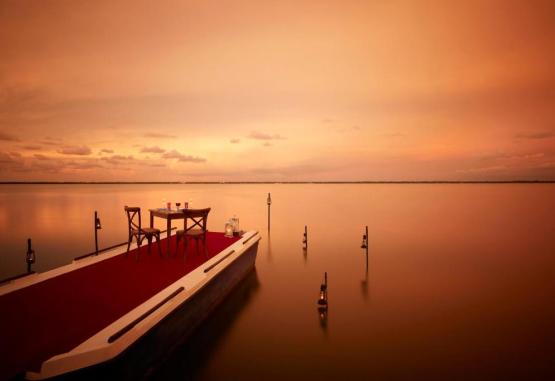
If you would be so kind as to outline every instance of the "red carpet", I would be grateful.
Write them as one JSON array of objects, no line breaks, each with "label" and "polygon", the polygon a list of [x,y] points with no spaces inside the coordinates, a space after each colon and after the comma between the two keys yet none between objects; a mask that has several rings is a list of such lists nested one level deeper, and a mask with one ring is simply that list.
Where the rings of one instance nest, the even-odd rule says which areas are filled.
[{"label": "red carpet", "polygon": [[[38,370],[41,363],[54,355],[67,352],[206,261],[200,241],[198,252],[194,240],[190,241],[186,255],[181,241],[179,253],[175,256],[175,236],[171,236],[171,255],[166,254],[166,240],[161,240],[162,258],[159,254],[157,245],[153,244],[149,253],[146,245],[142,246],[137,260],[137,250],[132,250],[128,255],[122,254],[109,259],[8,294],[0,297],[0,379],[10,378],[19,373],[29,369]],[[222,233],[209,232],[207,236],[207,246],[208,258],[213,257],[240,238],[225,238]]]}]

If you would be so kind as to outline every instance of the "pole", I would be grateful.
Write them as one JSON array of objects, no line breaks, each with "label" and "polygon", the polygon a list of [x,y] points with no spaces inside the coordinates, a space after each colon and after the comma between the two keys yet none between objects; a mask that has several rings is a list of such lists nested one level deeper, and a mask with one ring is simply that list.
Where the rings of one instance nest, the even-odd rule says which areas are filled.
[{"label": "pole", "polygon": [[365,230],[366,242],[366,255],[368,255],[369,247],[369,238],[368,231],[368,227],[367,225]]},{"label": "pole", "polygon": [[267,200],[268,212],[267,217],[268,215],[268,231],[270,231],[271,209],[271,205],[272,201],[271,199],[271,195],[272,194],[268,193]]},{"label": "pole", "polygon": [[31,238],[28,238],[28,242],[27,240],[28,245],[28,249],[26,254],[27,272],[30,273],[32,272],[32,264],[35,262],[36,258],[35,253],[32,249],[31,242]]},{"label": "pole", "polygon": [[95,255],[98,255],[98,218],[97,211],[95,211],[94,216],[94,230],[95,248]]}]

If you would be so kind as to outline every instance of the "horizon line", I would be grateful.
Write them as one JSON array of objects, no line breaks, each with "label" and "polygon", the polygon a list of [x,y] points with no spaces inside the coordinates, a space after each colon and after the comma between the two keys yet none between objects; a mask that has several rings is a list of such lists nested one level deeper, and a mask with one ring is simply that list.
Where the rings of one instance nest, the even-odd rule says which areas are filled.
[{"label": "horizon line", "polygon": [[544,184],[554,184],[555,180],[468,180],[464,181],[450,180],[381,180],[377,181],[0,181],[0,185],[78,185],[83,184],[100,185],[104,184],[109,185],[126,184],[130,185],[135,184],[139,185],[144,184],[169,184],[173,185],[182,184],[268,184],[516,184],[533,184],[537,183]]}]

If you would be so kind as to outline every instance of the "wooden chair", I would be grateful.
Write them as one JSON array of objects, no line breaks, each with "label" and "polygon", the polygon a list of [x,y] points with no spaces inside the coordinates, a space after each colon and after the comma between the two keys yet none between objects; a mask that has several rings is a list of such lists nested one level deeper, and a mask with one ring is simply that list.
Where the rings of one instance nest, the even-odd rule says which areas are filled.
[{"label": "wooden chair", "polygon": [[[185,250],[187,248],[188,238],[191,237],[195,239],[197,248],[198,250],[198,240],[202,238],[204,250],[206,251],[207,218],[211,208],[207,208],[203,209],[183,209],[184,217],[184,230],[176,230],[176,253],[181,239],[184,239]],[[188,220],[191,220],[192,224],[188,227]]]},{"label": "wooden chair", "polygon": [[160,238],[160,230],[155,228],[143,228],[141,225],[141,212],[140,207],[131,207],[125,206],[124,209],[126,213],[128,221],[128,240],[127,253],[129,252],[130,246],[134,236],[136,238],[137,244],[139,251],[142,242],[145,237],[148,242],[149,252],[152,241],[152,237],[156,238],[158,249],[160,256],[162,255],[161,251]]}]

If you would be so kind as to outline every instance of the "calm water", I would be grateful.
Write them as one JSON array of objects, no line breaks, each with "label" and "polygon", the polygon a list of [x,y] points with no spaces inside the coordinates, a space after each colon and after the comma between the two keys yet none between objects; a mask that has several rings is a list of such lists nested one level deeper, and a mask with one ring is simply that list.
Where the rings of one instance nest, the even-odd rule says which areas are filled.
[{"label": "calm water", "polygon": [[[0,185],[0,279],[25,270],[26,237],[32,237],[38,260],[34,269],[42,271],[70,262],[74,256],[93,251],[93,212],[98,209],[103,228],[100,232],[100,247],[126,240],[124,205],[138,205],[145,209],[162,206],[164,201],[190,201],[192,207],[213,207],[208,228],[222,231],[225,221],[236,213],[243,229],[259,229],[262,233],[255,273],[246,280],[188,342],[175,352],[151,377],[157,379],[228,380],[345,379],[411,380],[416,379],[502,379],[555,380],[555,185],[285,185]],[[315,306],[323,271],[328,271],[330,306],[327,320],[321,319]],[[266,229],[266,192],[273,193],[271,236]],[[364,226],[369,225],[370,247],[368,262],[360,247]],[[309,227],[309,249],[304,253],[301,244],[304,225]]]}]

